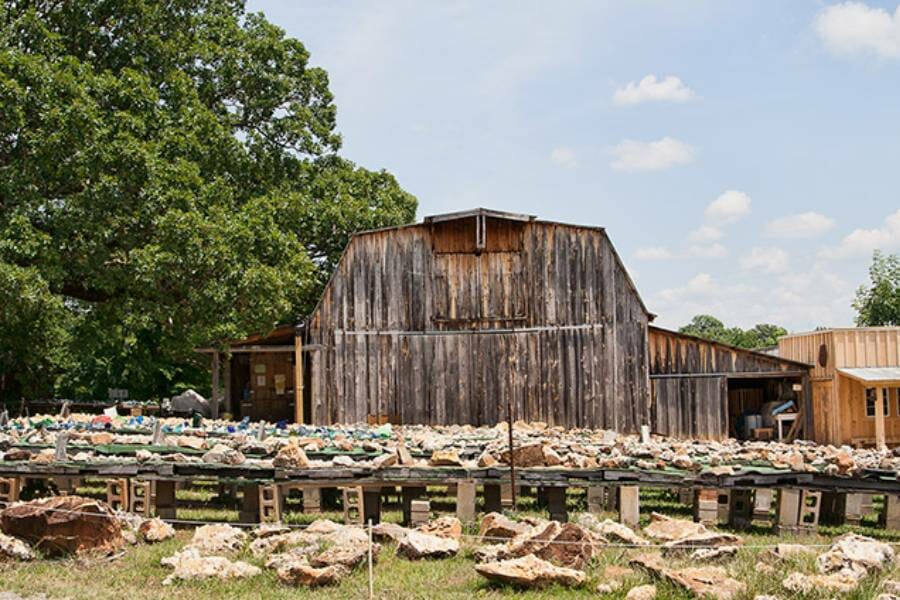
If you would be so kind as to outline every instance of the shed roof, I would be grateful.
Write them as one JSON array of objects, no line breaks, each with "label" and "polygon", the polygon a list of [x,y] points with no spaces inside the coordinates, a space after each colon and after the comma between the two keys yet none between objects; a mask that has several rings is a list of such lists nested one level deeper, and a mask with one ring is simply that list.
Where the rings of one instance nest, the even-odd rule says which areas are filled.
[{"label": "shed roof", "polygon": [[867,367],[865,368],[838,368],[837,371],[842,374],[865,384],[900,385],[900,367]]}]

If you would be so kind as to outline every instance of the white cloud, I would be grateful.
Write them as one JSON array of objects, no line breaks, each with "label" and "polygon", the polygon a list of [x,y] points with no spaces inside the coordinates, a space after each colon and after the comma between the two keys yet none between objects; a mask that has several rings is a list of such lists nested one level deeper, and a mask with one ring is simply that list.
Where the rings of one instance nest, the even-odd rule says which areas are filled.
[{"label": "white cloud", "polygon": [[636,253],[636,257],[641,260],[655,261],[662,260],[669,260],[675,258],[675,255],[665,247],[645,247],[637,249]]},{"label": "white cloud", "polygon": [[676,139],[665,137],[659,140],[646,142],[631,140],[624,140],[614,148],[612,152],[614,159],[610,164],[613,169],[625,171],[640,171],[659,170],[690,163],[694,160],[695,151],[693,147]]},{"label": "white cloud", "polygon": [[826,258],[842,258],[867,255],[872,253],[875,249],[889,250],[900,246],[900,209],[886,217],[882,227],[873,229],[857,229],[843,238],[838,246],[834,248],[824,248],[819,255]]},{"label": "white cloud", "polygon": [[734,190],[728,190],[721,195],[707,206],[704,213],[707,219],[712,223],[725,224],[735,223],[751,212],[751,199],[746,193]]},{"label": "white cloud", "polygon": [[639,83],[629,82],[625,87],[616,90],[613,97],[614,103],[621,105],[631,105],[649,101],[666,102],[686,102],[695,96],[694,91],[684,85],[680,78],[673,76],[668,76],[658,81],[655,75],[651,74],[641,79]]},{"label": "white cloud", "polygon": [[688,297],[707,295],[715,291],[717,287],[711,275],[707,273],[699,273],[693,277],[682,287],[669,288],[663,289],[660,293],[660,298],[667,302],[672,302],[681,300]]},{"label": "white cloud", "polygon": [[884,9],[870,7],[862,2],[847,2],[825,8],[815,17],[814,28],[826,47],[835,54],[844,55],[873,54],[882,58],[895,59],[900,58],[900,6],[898,6],[893,15]]},{"label": "white cloud", "polygon": [[689,241],[699,243],[712,242],[717,241],[722,239],[724,235],[722,231],[717,227],[707,225],[703,225],[689,233],[688,238]]},{"label": "white cloud", "polygon": [[831,229],[834,225],[834,220],[816,212],[807,212],[774,219],[766,225],[766,234],[773,237],[792,239],[809,239],[819,237]]},{"label": "white cloud", "polygon": [[787,254],[783,249],[772,247],[768,248],[754,247],[748,253],[741,257],[740,262],[741,267],[746,270],[754,270],[761,271],[765,273],[781,273],[787,271],[789,259]]},{"label": "white cloud", "polygon": [[715,243],[711,244],[694,244],[689,247],[685,255],[692,258],[721,258],[728,255],[727,249],[721,243]]},{"label": "white cloud", "polygon": [[550,154],[550,160],[556,164],[566,168],[574,168],[578,166],[577,156],[575,150],[570,147],[564,146],[560,146],[553,149]]}]

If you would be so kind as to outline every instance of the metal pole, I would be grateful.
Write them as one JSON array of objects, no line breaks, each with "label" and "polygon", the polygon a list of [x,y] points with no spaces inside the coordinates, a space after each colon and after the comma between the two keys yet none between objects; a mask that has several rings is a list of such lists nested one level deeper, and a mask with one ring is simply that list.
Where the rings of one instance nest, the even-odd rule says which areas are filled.
[{"label": "metal pole", "polygon": [[510,462],[511,495],[513,512],[516,512],[517,508],[517,494],[515,480],[515,466],[514,453],[513,430],[513,423],[512,404],[510,396],[508,394],[507,401],[508,440],[509,444]]}]

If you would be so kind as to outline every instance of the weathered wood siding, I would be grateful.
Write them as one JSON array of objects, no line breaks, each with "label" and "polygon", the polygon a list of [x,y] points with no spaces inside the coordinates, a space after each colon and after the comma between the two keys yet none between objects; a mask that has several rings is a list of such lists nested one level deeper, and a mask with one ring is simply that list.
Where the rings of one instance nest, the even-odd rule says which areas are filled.
[{"label": "weathered wood siding", "polygon": [[441,424],[459,423],[494,424],[506,418],[506,399],[513,401],[515,417],[574,427],[587,426],[633,431],[649,421],[648,314],[603,229],[542,222],[510,223],[499,220],[493,229],[489,219],[486,251],[476,255],[465,241],[474,230],[463,223],[425,224],[362,234],[352,239],[308,326],[308,342],[324,346],[311,367],[320,371],[313,397],[312,418],[315,423],[360,422],[376,414],[397,422]]},{"label": "weathered wood siding", "polygon": [[[769,355],[745,350],[651,326],[649,330],[649,350],[652,387],[651,428],[655,432],[670,436],[715,439],[728,437],[728,378],[744,374],[773,373],[789,371],[805,371],[804,366]],[[803,376],[804,390],[808,389],[808,377]],[[804,397],[810,398],[808,390]]]}]

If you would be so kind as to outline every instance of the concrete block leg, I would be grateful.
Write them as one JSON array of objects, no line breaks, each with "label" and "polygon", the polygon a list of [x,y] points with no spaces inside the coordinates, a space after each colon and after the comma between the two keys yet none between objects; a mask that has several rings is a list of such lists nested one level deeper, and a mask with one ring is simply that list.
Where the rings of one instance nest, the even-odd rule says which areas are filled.
[{"label": "concrete block leg", "polygon": [[714,489],[699,489],[694,491],[694,521],[709,525],[715,525],[718,521],[718,491]]},{"label": "concrete block leg", "polygon": [[844,519],[845,523],[851,525],[858,526],[861,524],[864,514],[863,512],[864,494],[857,494],[851,493],[845,495],[844,510],[845,508]]},{"label": "concrete block leg", "polygon": [[408,527],[411,522],[412,518],[412,502],[421,497],[426,496],[426,488],[422,487],[403,487],[401,490],[401,500],[403,519],[403,524]]},{"label": "concrete block leg", "polygon": [[512,484],[501,484],[500,486],[501,504],[503,508],[508,508],[512,507]]},{"label": "concrete block leg", "polygon": [[893,530],[900,530],[900,495],[886,494],[884,497],[884,507],[880,517],[880,525],[886,529]]},{"label": "concrete block leg", "polygon": [[781,489],[778,493],[777,516],[776,532],[794,533],[798,531],[800,524],[801,490],[785,489]]},{"label": "concrete block leg", "polygon": [[774,501],[774,491],[769,489],[755,489],[753,500],[753,513],[752,517],[754,521],[760,521],[771,525],[771,511]]},{"label": "concrete block leg", "polygon": [[305,488],[302,489],[302,501],[304,514],[317,514],[321,513],[322,505],[322,490],[319,488]]},{"label": "concrete block leg", "polygon": [[457,483],[456,488],[456,513],[459,520],[464,523],[470,523],[475,521],[476,511],[476,489],[474,481],[462,481]]},{"label": "concrete block leg", "polygon": [[175,481],[166,481],[162,480],[156,482],[156,491],[154,499],[155,501],[156,515],[163,519],[175,519],[177,510],[176,489]]},{"label": "concrete block leg", "polygon": [[280,487],[275,483],[270,485],[261,485],[258,487],[259,501],[259,521],[266,523],[276,523],[282,521],[281,506],[281,498]]},{"label": "concrete block leg", "polygon": [[550,515],[550,519],[559,522],[568,522],[568,514],[566,504],[566,488],[562,487],[547,487],[546,491],[548,503],[548,508]]},{"label": "concrete block leg", "polygon": [[130,482],[129,500],[130,504],[130,512],[149,518],[151,514],[154,503],[153,499],[154,491],[154,482],[148,481],[141,481],[133,479]]},{"label": "concrete block leg", "polygon": [[595,486],[587,488],[586,497],[587,495],[587,504],[588,512],[595,514],[603,513],[605,509],[605,504],[606,488],[599,486]]},{"label": "concrete block leg", "polygon": [[620,486],[619,491],[619,522],[630,527],[638,526],[640,510],[639,491],[639,486]]},{"label": "concrete block leg", "polygon": [[107,504],[115,510],[128,511],[130,507],[129,500],[129,483],[128,479],[113,479],[106,482],[106,492]]},{"label": "concrete block leg", "polygon": [[801,497],[800,516],[800,526],[805,533],[815,532],[818,526],[822,499],[822,492],[816,491],[804,490]]},{"label": "concrete block leg", "polygon": [[431,514],[430,507],[430,501],[426,500],[413,500],[411,503],[411,509],[410,526],[415,527],[427,523],[430,519]]},{"label": "concrete block leg", "polygon": [[342,493],[343,515],[345,524],[355,524],[360,525],[364,522],[363,503],[364,505],[363,490],[361,487],[346,487],[341,489]]},{"label": "concrete block leg", "polygon": [[6,504],[17,502],[19,499],[22,487],[22,479],[18,477],[7,477],[5,478],[0,478],[0,505],[0,509],[5,508]]}]

